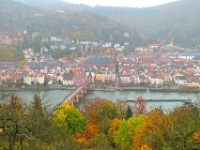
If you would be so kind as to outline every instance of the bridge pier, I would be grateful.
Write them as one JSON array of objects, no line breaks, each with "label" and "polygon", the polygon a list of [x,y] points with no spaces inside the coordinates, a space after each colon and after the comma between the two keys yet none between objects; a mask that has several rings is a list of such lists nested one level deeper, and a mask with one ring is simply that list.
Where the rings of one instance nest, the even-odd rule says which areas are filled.
[{"label": "bridge pier", "polygon": [[93,83],[89,83],[88,85],[88,89],[93,89]]},{"label": "bridge pier", "polygon": [[83,96],[83,92],[80,92],[79,95],[80,98],[84,97]]},{"label": "bridge pier", "polygon": [[74,102],[79,102],[79,94],[77,94],[74,98]]},{"label": "bridge pier", "polygon": [[74,102],[75,101],[71,100],[70,101],[71,106],[74,106]]},{"label": "bridge pier", "polygon": [[83,90],[84,93],[87,93],[87,86],[85,86]]}]

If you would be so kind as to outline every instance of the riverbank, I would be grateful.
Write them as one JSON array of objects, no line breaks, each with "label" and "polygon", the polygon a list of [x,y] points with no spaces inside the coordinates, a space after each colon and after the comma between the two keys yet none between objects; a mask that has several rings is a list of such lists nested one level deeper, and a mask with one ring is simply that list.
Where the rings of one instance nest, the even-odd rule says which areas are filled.
[{"label": "riverbank", "polygon": [[152,92],[200,92],[200,91],[199,87],[197,90],[197,88],[193,89],[187,88],[145,88],[139,87],[137,88],[125,88],[119,89],[117,90],[124,91],[137,91]]},{"label": "riverbank", "polygon": [[2,88],[4,89],[0,88],[0,91],[50,91],[53,90],[51,91],[56,90],[73,90],[76,88],[74,87],[66,88],[62,87],[56,88],[10,88],[6,87],[8,88]]},{"label": "riverbank", "polygon": [[[187,88],[153,88],[137,87],[125,87],[121,88],[110,88],[112,89],[98,88],[91,89],[88,91],[103,91],[108,92],[125,91],[136,91],[153,92],[200,92],[200,89],[198,88],[193,89]],[[45,91],[62,90],[73,90],[77,87],[64,87],[48,88],[49,87],[43,88],[38,87],[40,88],[11,88],[7,87],[5,88],[0,88],[0,91],[11,91],[9,92],[14,91]]]}]

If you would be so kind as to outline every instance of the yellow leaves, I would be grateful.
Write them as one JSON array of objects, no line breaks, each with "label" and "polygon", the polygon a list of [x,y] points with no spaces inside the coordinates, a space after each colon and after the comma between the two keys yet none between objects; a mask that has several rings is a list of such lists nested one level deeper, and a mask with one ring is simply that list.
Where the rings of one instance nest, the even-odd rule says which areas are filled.
[{"label": "yellow leaves", "polygon": [[[64,122],[66,116],[65,116],[64,111],[61,110],[61,109],[60,109],[56,111],[56,117],[55,118],[57,119],[54,121],[59,122],[60,125],[62,125],[62,122]],[[60,124],[61,123],[61,124]]]},{"label": "yellow leaves", "polygon": [[62,126],[62,124],[65,120],[66,116],[67,118],[65,111],[65,110],[69,110],[68,111],[72,109],[72,105],[71,107],[70,103],[67,103],[62,106],[59,106],[59,107],[56,112],[54,119],[55,119],[55,122],[57,122],[59,126]]},{"label": "yellow leaves", "polygon": [[112,119],[111,126],[108,132],[110,137],[114,138],[113,139],[118,135],[118,131],[119,127],[122,122],[122,120],[120,120],[117,118],[116,117],[113,121]]},{"label": "yellow leaves", "polygon": [[147,145],[142,145],[141,149],[139,150],[152,150],[152,148],[151,148]]},{"label": "yellow leaves", "polygon": [[64,104],[63,108],[67,110],[71,110],[72,108],[71,104],[69,103],[65,103],[67,104]]},{"label": "yellow leaves", "polygon": [[65,104],[56,110],[55,114],[53,119],[57,126],[64,130],[65,131],[72,134],[76,133],[80,133],[84,131],[86,126],[85,119],[82,115],[79,110],[74,107],[69,104],[71,103],[67,103]]},{"label": "yellow leaves", "polygon": [[117,118],[116,118],[112,120],[111,127],[116,128],[118,128],[120,125],[122,121],[123,120],[121,120]]},{"label": "yellow leaves", "polygon": [[87,145],[88,143],[86,139],[84,138],[78,138],[77,140],[76,138],[76,143],[84,145]]},{"label": "yellow leaves", "polygon": [[182,69],[180,71],[179,69],[179,73],[184,76],[186,75],[186,70]]}]

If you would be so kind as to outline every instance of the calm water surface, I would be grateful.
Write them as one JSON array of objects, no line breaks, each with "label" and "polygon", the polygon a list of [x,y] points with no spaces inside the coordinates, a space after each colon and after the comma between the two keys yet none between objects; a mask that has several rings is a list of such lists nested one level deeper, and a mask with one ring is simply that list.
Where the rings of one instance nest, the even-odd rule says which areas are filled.
[{"label": "calm water surface", "polygon": [[[126,97],[133,97],[141,96],[145,99],[146,98],[157,98],[161,99],[168,98],[183,98],[183,97],[192,99],[193,102],[197,101],[197,95],[196,93],[192,93],[172,92],[153,92],[133,91],[117,91],[113,92],[101,91],[90,91],[82,98],[81,98],[79,102],[74,105],[82,109],[82,107],[88,98],[89,99],[97,97],[103,98],[111,100],[115,102],[119,99],[126,99]],[[69,90],[53,90],[48,92],[42,91],[22,91],[8,92],[5,94],[11,94],[13,93],[18,95],[23,101],[28,103],[32,101],[35,94],[37,94],[50,104],[51,104],[52,108],[54,106],[63,100],[71,91]],[[183,104],[180,102],[148,102],[147,105],[148,108],[156,107],[160,106],[165,110],[174,108],[175,106],[179,106]],[[133,103],[129,102],[129,105],[133,105]]]},{"label": "calm water surface", "polygon": [[[103,98],[111,100],[115,102],[119,99],[126,99],[126,97],[130,97],[134,98],[138,96],[142,96],[144,99],[147,98],[163,99],[168,98],[188,98],[192,99],[192,103],[193,102],[197,101],[197,93],[190,93],[172,92],[152,92],[134,91],[119,91],[113,92],[95,91],[91,91],[85,95],[77,105],[78,106],[80,107],[83,106],[87,99],[89,99],[97,97]],[[166,110],[174,108],[174,107],[182,105],[182,102],[147,102],[147,108],[149,109],[162,106],[161,107]],[[134,105],[134,103],[130,102],[129,101],[129,105]]]}]

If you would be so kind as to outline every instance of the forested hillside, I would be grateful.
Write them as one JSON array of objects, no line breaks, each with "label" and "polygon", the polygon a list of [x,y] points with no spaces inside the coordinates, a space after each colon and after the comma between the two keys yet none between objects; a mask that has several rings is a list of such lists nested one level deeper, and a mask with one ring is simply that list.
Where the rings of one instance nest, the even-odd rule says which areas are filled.
[{"label": "forested hillside", "polygon": [[175,44],[186,46],[195,46],[199,45],[200,33],[200,28],[199,30],[200,22],[200,0],[180,0],[175,2],[155,7],[136,9],[138,8],[116,8],[96,7],[94,11],[98,14],[102,14],[114,19],[118,22],[128,26],[135,30],[142,36],[145,41],[155,41],[158,39],[164,39],[169,43],[172,39]]},{"label": "forested hillside", "polygon": [[[104,16],[97,15],[92,12],[80,12],[69,10],[63,10],[55,9],[51,10],[35,8],[15,1],[9,0],[0,0],[1,5],[0,6],[0,39],[1,35],[5,40],[5,34],[9,36],[15,44],[9,47],[10,51],[17,51],[14,53],[22,56],[21,52],[23,48],[32,47],[38,51],[43,46],[41,42],[42,37],[49,38],[53,36],[64,38],[68,38],[72,40],[83,40],[98,41],[100,40],[107,41],[119,42],[120,44],[124,42],[124,33],[127,32],[131,35],[129,38],[129,42],[132,44],[139,43],[141,42],[140,38],[136,34],[132,34],[131,30],[127,27],[116,22]],[[17,55],[18,56],[12,55],[14,56],[9,55],[9,60],[6,56],[5,59],[0,59],[0,61],[13,60],[11,59],[21,58]],[[8,46],[4,46],[4,48],[8,48]],[[5,51],[6,54],[9,51]],[[14,42],[17,41],[17,44]],[[1,38],[0,41],[1,44]]]},{"label": "forested hillside", "polygon": [[65,2],[67,1],[59,0],[15,0],[21,3],[23,3],[30,6],[44,9],[60,9],[68,7],[70,3]]},{"label": "forested hillside", "polygon": [[63,37],[67,36],[73,39],[73,38],[87,40],[91,39],[95,40],[99,39],[108,40],[113,33],[113,38],[118,36],[114,36],[115,33],[122,33],[119,35],[123,35],[124,31],[129,32],[130,30],[126,27],[121,25],[110,19],[106,17],[100,16],[90,12],[77,12],[73,11],[65,10],[61,12],[57,10],[45,10],[33,8],[10,0],[1,0],[0,13],[1,24],[0,25],[0,31],[6,31],[10,33],[14,32],[14,36],[18,35],[19,30],[28,30],[29,33],[39,32],[41,36],[59,36]]},{"label": "forested hillside", "polygon": [[32,23],[36,22],[38,21],[34,18],[34,14],[38,12],[39,14],[40,12],[38,9],[34,8],[34,9],[30,7],[24,5],[17,2],[16,2],[9,0],[0,0],[1,5],[0,6],[0,31],[7,31],[10,33],[15,32],[19,29],[23,29],[24,30],[32,25]]},{"label": "forested hillside", "polygon": [[70,10],[79,11],[86,11],[93,12],[100,15],[109,17],[118,22],[131,28],[134,33],[141,35],[143,40],[141,44],[145,44],[155,42],[159,39],[165,40],[167,44],[174,40],[174,44],[175,44],[187,47],[192,46],[199,46],[200,30],[199,28],[200,24],[200,18],[199,20],[200,12],[200,0],[180,0],[174,2],[159,6],[146,8],[141,8],[109,7],[105,7],[99,6],[95,7],[91,7],[84,5],[74,5],[66,2],[65,8]]}]

